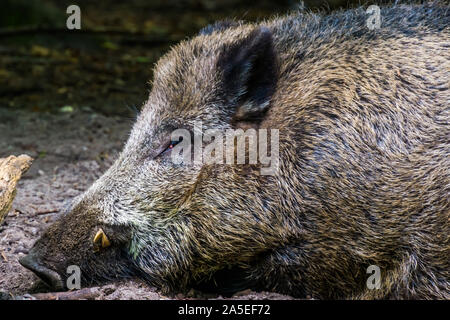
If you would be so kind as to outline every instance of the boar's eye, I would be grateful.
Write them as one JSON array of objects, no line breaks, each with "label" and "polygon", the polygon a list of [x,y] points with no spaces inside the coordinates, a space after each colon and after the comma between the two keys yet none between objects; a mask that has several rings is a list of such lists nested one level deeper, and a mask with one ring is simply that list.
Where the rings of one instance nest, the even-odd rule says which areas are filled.
[{"label": "boar's eye", "polygon": [[166,148],[161,152],[161,154],[171,151],[176,145],[182,141],[183,141],[183,137],[179,137],[181,138],[177,141],[170,141],[170,142]]}]

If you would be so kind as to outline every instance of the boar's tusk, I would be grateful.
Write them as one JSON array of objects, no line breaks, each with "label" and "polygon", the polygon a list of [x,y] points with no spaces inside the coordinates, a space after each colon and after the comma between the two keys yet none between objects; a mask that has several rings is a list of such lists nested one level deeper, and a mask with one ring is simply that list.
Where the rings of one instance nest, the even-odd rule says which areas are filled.
[{"label": "boar's tusk", "polygon": [[95,235],[93,240],[94,244],[98,243],[100,239],[101,239],[104,234],[104,232],[101,228],[97,231],[96,235]]},{"label": "boar's tusk", "polygon": [[95,245],[101,241],[101,246],[102,248],[106,248],[110,246],[110,242],[108,238],[102,229],[100,228],[95,235],[93,241]]},{"label": "boar's tusk", "polygon": [[110,246],[110,242],[106,235],[106,234],[103,233],[102,242],[101,244],[102,248],[106,248]]}]

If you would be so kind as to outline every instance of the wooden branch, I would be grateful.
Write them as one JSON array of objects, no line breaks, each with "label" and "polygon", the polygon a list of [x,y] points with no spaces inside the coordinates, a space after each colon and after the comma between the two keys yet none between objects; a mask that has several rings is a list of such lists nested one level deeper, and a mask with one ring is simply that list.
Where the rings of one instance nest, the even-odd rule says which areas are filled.
[{"label": "wooden branch", "polygon": [[12,156],[5,158],[0,159],[0,224],[4,218],[11,208],[12,203],[14,199],[16,192],[16,186],[22,175],[27,171],[31,164],[33,160],[32,158],[26,155],[22,155],[18,157]]},{"label": "wooden branch", "polygon": [[84,288],[80,290],[63,292],[42,293],[32,294],[37,300],[92,300],[101,295],[101,291],[95,287],[93,288]]}]

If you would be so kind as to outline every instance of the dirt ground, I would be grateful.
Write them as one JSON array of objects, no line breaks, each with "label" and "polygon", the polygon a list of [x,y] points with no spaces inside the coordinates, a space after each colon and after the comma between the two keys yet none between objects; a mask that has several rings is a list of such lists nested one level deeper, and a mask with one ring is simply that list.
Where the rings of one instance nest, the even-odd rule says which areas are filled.
[{"label": "dirt ground", "polygon": [[[22,267],[18,262],[18,258],[25,255],[46,228],[57,218],[65,204],[88,188],[90,184],[108,168],[120,151],[132,125],[133,119],[116,116],[104,116],[93,112],[89,109],[62,113],[36,113],[0,108],[0,158],[10,155],[28,154],[34,158],[34,163],[19,183],[16,197],[11,210],[0,227],[0,299],[63,299],[67,297],[47,294],[48,288],[31,272]],[[105,300],[114,299],[160,299],[223,298],[219,296],[207,295],[193,291],[185,296],[180,294],[174,297],[165,297],[139,279],[132,279],[89,289],[88,294],[80,294],[80,298]],[[257,293],[246,290],[235,295],[232,299],[289,299],[289,297],[267,292]]]}]

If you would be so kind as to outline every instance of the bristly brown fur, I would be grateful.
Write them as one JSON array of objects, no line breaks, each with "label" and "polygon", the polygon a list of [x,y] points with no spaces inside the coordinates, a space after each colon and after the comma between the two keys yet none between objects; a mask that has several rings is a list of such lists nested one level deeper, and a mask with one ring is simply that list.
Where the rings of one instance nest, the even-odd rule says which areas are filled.
[{"label": "bristly brown fur", "polygon": [[[294,14],[255,24],[241,22],[216,24],[192,39],[178,44],[156,64],[152,91],[119,159],[84,195],[67,215],[35,246],[45,264],[59,271],[68,263],[80,263],[92,278],[126,274],[130,263],[153,284],[171,291],[183,290],[229,269],[241,274],[225,285],[276,291],[300,297],[374,299],[399,298],[450,299],[450,96],[449,83],[450,61],[450,10],[445,1],[431,4],[386,6],[381,8],[381,29],[367,29],[365,8],[338,12],[327,16],[316,14]],[[168,156],[157,154],[174,128],[192,129],[196,120],[201,120],[205,129],[214,128],[221,130],[245,126],[280,130],[280,166],[277,176],[260,176],[260,166],[194,165],[174,166]],[[92,255],[90,240],[100,225],[112,242],[102,255]],[[370,264],[381,268],[381,288],[370,291],[366,285]],[[120,272],[107,271],[109,262],[114,261]],[[127,251],[127,258],[115,251],[119,247]],[[77,253],[70,257],[68,247]]]}]

